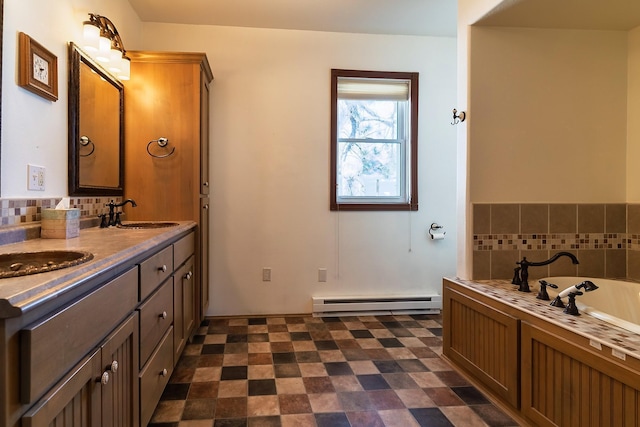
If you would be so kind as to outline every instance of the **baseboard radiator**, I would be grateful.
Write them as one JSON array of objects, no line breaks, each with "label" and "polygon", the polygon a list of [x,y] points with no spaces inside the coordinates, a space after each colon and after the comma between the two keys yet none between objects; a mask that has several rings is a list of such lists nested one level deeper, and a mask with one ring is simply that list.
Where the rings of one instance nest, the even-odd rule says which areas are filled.
[{"label": "baseboard radiator", "polygon": [[421,295],[417,296],[381,296],[377,297],[373,296],[361,297],[312,297],[313,303],[313,316],[319,317],[326,316],[342,316],[351,314],[360,315],[401,314],[439,314],[442,308],[442,296],[438,295]]}]

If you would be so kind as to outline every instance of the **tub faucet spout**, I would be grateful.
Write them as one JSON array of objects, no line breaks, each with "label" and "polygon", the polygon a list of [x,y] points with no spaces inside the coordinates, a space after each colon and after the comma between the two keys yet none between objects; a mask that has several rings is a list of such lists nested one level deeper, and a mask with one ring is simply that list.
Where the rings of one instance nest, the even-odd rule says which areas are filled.
[{"label": "tub faucet spout", "polygon": [[515,263],[521,267],[514,269],[514,277],[511,283],[519,286],[519,291],[524,292],[530,292],[528,284],[528,267],[533,266],[545,266],[554,262],[558,259],[563,256],[569,257],[573,264],[579,264],[578,259],[572,253],[563,251],[557,253],[547,260],[539,262],[530,262],[525,257],[520,261]]}]

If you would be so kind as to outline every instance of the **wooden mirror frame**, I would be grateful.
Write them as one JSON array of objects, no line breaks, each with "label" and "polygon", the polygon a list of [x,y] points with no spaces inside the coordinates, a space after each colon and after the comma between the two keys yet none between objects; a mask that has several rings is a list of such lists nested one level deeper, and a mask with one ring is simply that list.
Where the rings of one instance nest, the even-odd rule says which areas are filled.
[{"label": "wooden mirror frame", "polygon": [[2,34],[3,36],[3,6],[4,0],[0,0],[0,148],[1,146],[1,119],[2,113],[1,115],[2,110],[1,106],[2,102],[2,69],[3,55],[2,51],[3,39]]},{"label": "wooden mirror frame", "polygon": [[[70,41],[69,46],[69,88],[68,121],[69,148],[68,157],[68,188],[70,196],[122,196],[124,188],[124,85],[110,74],[78,48],[74,43]],[[80,182],[80,157],[79,152],[80,136],[80,68],[80,64],[85,64],[120,91],[119,102],[119,146],[118,187],[82,186]]]}]

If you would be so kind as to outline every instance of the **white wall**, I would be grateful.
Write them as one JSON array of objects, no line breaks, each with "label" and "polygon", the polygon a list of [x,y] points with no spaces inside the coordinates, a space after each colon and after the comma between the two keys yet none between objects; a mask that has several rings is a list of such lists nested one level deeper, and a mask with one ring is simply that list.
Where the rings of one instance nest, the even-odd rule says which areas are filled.
[{"label": "white wall", "polygon": [[[455,129],[450,124],[450,115],[456,99],[455,38],[383,36],[220,27],[144,24],[144,46],[151,50],[206,51],[215,77],[212,87],[212,214],[211,303],[209,315],[310,312],[312,295],[352,295],[440,293],[442,276],[454,274],[456,251],[455,206]],[[330,68],[420,72],[419,187],[420,211],[412,213],[348,212],[329,212],[329,146]],[[435,221],[446,226],[447,239],[435,242],[426,239],[428,226]],[[328,283],[317,283],[317,268],[328,268]],[[261,282],[262,267],[272,267],[272,282]]]},{"label": "white wall", "polygon": [[627,32],[510,28],[472,27],[470,42],[470,95],[474,125],[470,130],[470,196],[472,202],[492,203],[507,202],[624,202],[626,197],[627,91]]},{"label": "white wall", "polygon": [[[107,1],[91,0],[13,0],[4,2],[2,89],[1,187],[0,194],[5,198],[31,198],[67,196],[67,145],[67,93],[68,89],[67,42],[81,40],[82,22],[88,19],[88,11],[109,17],[116,25],[128,49],[135,48],[140,37],[140,22],[127,0],[111,0]],[[18,32],[25,32],[58,57],[58,101],[51,102],[22,88],[17,85],[18,60],[17,47]],[[27,191],[27,163],[46,167],[46,191]]]}]

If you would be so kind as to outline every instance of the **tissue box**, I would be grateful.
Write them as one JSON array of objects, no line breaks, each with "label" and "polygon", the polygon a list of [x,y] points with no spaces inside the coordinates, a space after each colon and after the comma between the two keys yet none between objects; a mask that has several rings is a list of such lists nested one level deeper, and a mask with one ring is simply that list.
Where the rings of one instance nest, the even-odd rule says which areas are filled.
[{"label": "tissue box", "polygon": [[42,211],[41,230],[41,238],[66,239],[78,237],[79,233],[80,210],[76,208],[70,209],[45,209]]}]

